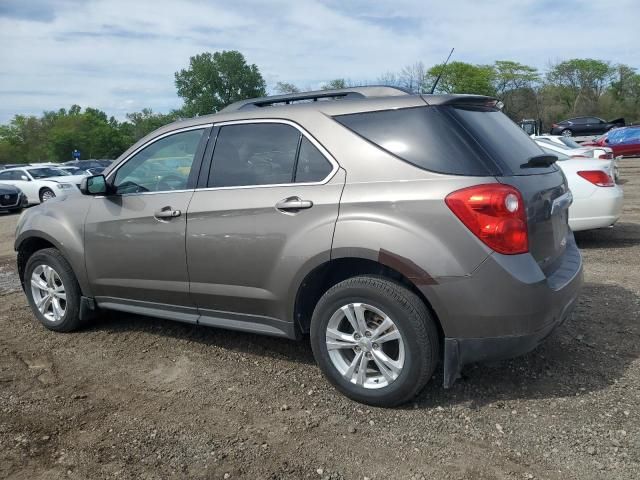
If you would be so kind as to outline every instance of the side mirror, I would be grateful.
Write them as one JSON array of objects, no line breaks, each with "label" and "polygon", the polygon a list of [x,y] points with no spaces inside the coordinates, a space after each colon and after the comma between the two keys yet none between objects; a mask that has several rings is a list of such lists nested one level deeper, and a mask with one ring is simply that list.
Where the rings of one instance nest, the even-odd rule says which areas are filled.
[{"label": "side mirror", "polygon": [[609,139],[607,137],[606,139],[605,137],[604,142],[608,144],[609,143]]},{"label": "side mirror", "polygon": [[24,181],[30,181],[30,179],[25,175],[21,175],[20,179]]},{"label": "side mirror", "polygon": [[80,191],[85,195],[102,195],[107,194],[108,190],[108,186],[104,175],[95,175],[82,179],[80,187]]}]

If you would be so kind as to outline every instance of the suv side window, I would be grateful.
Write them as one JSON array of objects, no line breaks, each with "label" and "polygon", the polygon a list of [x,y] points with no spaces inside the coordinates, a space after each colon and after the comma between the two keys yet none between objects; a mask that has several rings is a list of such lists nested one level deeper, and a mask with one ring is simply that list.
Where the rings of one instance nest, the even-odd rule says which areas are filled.
[{"label": "suv side window", "polygon": [[114,182],[116,193],[121,194],[181,190],[186,189],[193,162],[205,128],[176,133],[162,138],[147,146],[126,161],[124,165],[117,170]]},{"label": "suv side window", "polygon": [[303,136],[300,146],[295,178],[295,183],[306,183],[319,182],[326,178],[333,168],[329,161],[325,157],[307,138]]},{"label": "suv side window", "polygon": [[289,125],[276,123],[254,123],[222,126],[218,134],[213,156],[213,160],[208,182],[208,187],[224,187],[283,184],[292,183],[296,157],[301,134],[298,130]]}]

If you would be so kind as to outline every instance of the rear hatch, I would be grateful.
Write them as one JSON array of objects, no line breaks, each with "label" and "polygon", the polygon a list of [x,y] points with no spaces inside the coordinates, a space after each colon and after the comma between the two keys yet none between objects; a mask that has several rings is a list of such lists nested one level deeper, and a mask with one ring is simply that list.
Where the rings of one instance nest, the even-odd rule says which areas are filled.
[{"label": "rear hatch", "polygon": [[528,160],[545,153],[519,127],[500,111],[485,106],[463,105],[451,105],[453,115],[473,137],[485,153],[488,161],[492,162],[496,171],[496,179],[500,182],[517,188],[521,193],[526,207],[528,226],[530,252],[546,275],[550,275],[559,265],[567,244],[567,239],[570,234],[568,223],[568,209],[571,199],[566,179],[560,169],[554,164],[546,166],[534,167],[527,165]]}]

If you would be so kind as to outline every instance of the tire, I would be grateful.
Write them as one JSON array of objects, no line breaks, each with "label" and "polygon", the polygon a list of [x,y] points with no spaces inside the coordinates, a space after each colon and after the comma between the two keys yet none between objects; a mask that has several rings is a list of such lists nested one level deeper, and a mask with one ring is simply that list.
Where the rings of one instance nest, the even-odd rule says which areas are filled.
[{"label": "tire", "polygon": [[[24,278],[25,292],[29,303],[37,319],[48,329],[59,332],[69,332],[75,330],[82,324],[79,317],[81,293],[79,285],[70,265],[57,249],[50,248],[37,251],[29,258],[26,264]],[[58,286],[60,284],[67,300],[63,301],[59,296],[49,302],[45,302],[46,308],[43,313],[36,304],[47,295],[43,289],[34,285],[32,281],[37,276],[43,287],[53,288],[52,285]],[[55,306],[56,303],[64,313],[57,318]],[[47,268],[52,269],[56,276],[47,276]],[[54,281],[47,281],[50,277]]]},{"label": "tire", "polygon": [[570,129],[565,129],[561,131],[561,135],[564,136],[569,137],[573,136],[573,131]]},{"label": "tire", "polygon": [[[435,322],[422,300],[414,293],[397,283],[381,277],[369,276],[357,276],[338,283],[323,295],[316,306],[312,317],[310,337],[314,356],[323,373],[334,387],[346,396],[358,402],[374,406],[393,407],[408,401],[417,395],[430,379],[438,363],[440,346],[438,332]],[[367,328],[370,342],[361,336],[356,345],[357,333],[342,307],[353,308],[352,312],[365,310],[363,317],[368,318]],[[384,375],[379,356],[381,352],[389,359],[395,360],[394,371],[387,369],[395,378]],[[383,331],[384,335],[376,335],[375,322],[379,326],[385,315],[394,325]],[[355,357],[369,354],[365,367],[354,372],[349,368],[355,364],[361,365]],[[333,340],[334,336],[327,337],[328,327],[333,333],[337,329],[340,334],[351,331],[339,340]],[[392,335],[401,337],[395,340],[384,340],[378,344],[374,340]],[[341,347],[329,350],[327,341]],[[364,379],[360,379],[360,372],[364,372]],[[349,338],[349,342],[343,343],[343,338]],[[397,371],[401,358],[402,367]]]},{"label": "tire", "polygon": [[43,203],[50,199],[55,197],[56,196],[54,192],[50,189],[46,187],[40,190],[39,195],[40,202]]}]

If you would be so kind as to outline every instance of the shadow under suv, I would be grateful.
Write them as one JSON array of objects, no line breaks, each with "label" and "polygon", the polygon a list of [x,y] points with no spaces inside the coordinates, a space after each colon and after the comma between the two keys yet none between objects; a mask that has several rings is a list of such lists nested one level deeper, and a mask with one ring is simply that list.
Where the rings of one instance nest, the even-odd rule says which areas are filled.
[{"label": "shadow under suv", "polygon": [[261,98],[235,103],[217,114],[174,123],[155,131],[134,145],[101,175],[90,177],[81,185],[83,194],[54,200],[25,212],[19,223],[15,245],[22,284],[35,315],[47,328],[57,331],[75,330],[96,311],[110,309],[204,325],[297,339],[309,333],[314,356],[331,384],[350,398],[373,405],[393,406],[411,399],[425,386],[439,363],[443,363],[445,388],[453,384],[464,364],[528,353],[568,316],[582,285],[582,261],[566,219],[572,195],[554,157],[546,154],[497,108],[495,99],[470,95],[412,95],[389,87],[364,87]]}]

